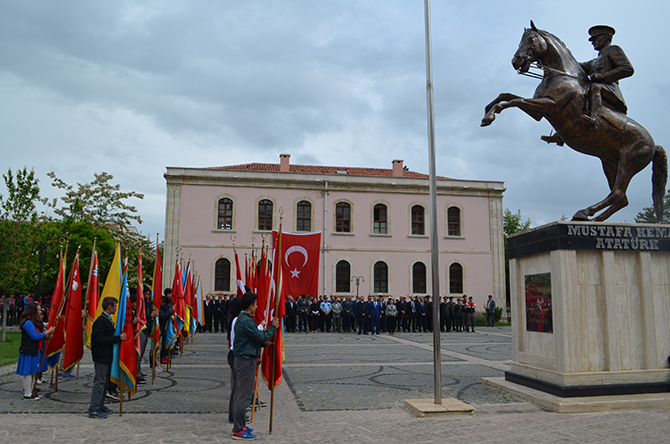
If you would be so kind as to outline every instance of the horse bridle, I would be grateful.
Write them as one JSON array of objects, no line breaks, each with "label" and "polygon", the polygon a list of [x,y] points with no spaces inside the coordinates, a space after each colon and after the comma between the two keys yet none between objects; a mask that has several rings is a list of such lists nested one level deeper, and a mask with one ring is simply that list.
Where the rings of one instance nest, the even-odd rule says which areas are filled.
[{"label": "horse bridle", "polygon": [[[581,80],[579,76],[573,75],[563,71],[554,68],[548,67],[543,66],[538,60],[530,64],[530,68],[542,70],[547,70],[552,72],[556,74],[564,75],[570,77]],[[518,74],[527,76],[533,78],[539,79],[543,79],[545,77],[541,74],[537,73],[528,71],[524,72],[517,71]]]}]

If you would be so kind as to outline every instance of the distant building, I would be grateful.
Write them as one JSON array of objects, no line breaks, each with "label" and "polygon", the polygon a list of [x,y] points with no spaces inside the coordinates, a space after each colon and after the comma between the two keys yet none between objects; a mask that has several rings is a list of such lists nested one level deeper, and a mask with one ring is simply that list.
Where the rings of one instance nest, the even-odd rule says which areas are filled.
[{"label": "distant building", "polygon": [[[402,160],[393,160],[391,169],[294,165],[289,163],[290,155],[282,153],[279,164],[256,163],[208,168],[190,168],[168,167],[165,176],[167,187],[164,278],[163,287],[171,285],[178,248],[186,258],[192,258],[201,274],[204,292],[235,293],[236,272],[231,234],[235,239],[240,261],[251,251],[252,236],[258,249],[263,235],[271,243],[271,231],[279,227],[278,209],[283,209],[283,232],[322,231],[321,267],[319,292],[330,295],[356,295],[356,277],[360,277],[359,294],[393,296],[422,295],[431,294],[429,204],[429,181],[427,175],[405,170]],[[505,183],[494,181],[475,181],[437,178],[440,296],[473,296],[480,309],[490,293],[500,307],[505,307],[505,283],[502,197]]]}]

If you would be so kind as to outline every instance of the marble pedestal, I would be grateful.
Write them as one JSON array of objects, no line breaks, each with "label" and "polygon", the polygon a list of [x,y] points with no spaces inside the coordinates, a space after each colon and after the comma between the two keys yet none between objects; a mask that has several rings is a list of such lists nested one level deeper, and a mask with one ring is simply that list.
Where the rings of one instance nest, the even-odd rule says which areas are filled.
[{"label": "marble pedestal", "polygon": [[513,357],[510,371],[505,374],[506,382],[520,385],[563,398],[670,393],[670,370],[667,365],[670,352],[670,226],[647,224],[600,224],[585,222],[556,222],[510,237],[508,241],[513,335]]}]

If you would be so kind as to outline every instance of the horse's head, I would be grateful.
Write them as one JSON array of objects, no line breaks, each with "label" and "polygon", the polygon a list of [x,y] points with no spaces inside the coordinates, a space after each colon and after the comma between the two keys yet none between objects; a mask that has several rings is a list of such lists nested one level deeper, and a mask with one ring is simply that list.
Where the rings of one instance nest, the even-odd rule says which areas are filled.
[{"label": "horse's head", "polygon": [[525,29],[524,33],[518,48],[512,60],[512,65],[518,72],[523,73],[527,72],[533,62],[540,60],[547,50],[548,46],[547,42],[531,20],[531,28]]}]

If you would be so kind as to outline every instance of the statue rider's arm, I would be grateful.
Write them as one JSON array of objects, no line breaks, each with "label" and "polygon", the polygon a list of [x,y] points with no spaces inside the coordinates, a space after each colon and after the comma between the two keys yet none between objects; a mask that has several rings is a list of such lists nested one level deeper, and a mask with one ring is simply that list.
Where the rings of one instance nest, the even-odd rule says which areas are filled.
[{"label": "statue rider's arm", "polygon": [[609,48],[607,56],[614,67],[612,70],[603,73],[604,79],[603,78],[604,83],[611,83],[633,75],[634,70],[632,65],[622,49],[618,46],[613,45]]}]

